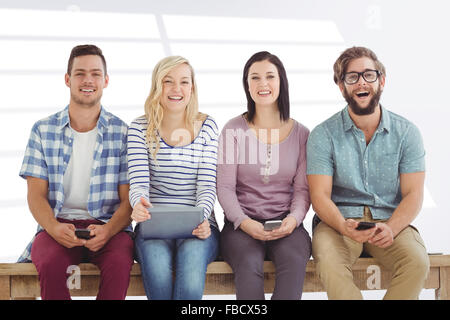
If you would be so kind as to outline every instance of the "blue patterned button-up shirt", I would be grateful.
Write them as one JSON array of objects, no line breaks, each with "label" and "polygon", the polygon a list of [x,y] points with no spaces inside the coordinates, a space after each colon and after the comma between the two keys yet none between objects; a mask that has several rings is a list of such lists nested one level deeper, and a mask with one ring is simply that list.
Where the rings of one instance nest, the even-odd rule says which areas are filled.
[{"label": "blue patterned button-up shirt", "polygon": [[[97,124],[98,132],[94,152],[94,159],[91,174],[90,188],[87,205],[87,210],[92,217],[107,223],[120,205],[118,186],[122,184],[128,184],[127,161],[127,132],[128,126],[120,119],[102,108]],[[49,185],[48,196],[49,203],[56,217],[62,208],[64,201],[64,195],[63,178],[72,153],[73,133],[69,126],[69,119],[68,106],[63,110],[35,123],[32,129],[19,175],[23,178],[30,176],[47,180]],[[31,260],[31,248],[34,237],[19,259],[19,263]],[[38,232],[42,231],[42,227],[38,225]],[[127,230],[132,230],[130,225]]]},{"label": "blue patterned button-up shirt", "polygon": [[400,173],[425,172],[425,153],[421,135],[417,127],[404,118],[381,107],[381,121],[369,144],[367,146],[364,134],[354,123],[349,116],[348,106],[324,122],[318,125],[310,134],[307,145],[307,175],[326,175],[333,176],[333,182],[331,198],[345,218],[362,218],[364,206],[368,206],[374,219],[388,220],[402,199],[399,180]]}]

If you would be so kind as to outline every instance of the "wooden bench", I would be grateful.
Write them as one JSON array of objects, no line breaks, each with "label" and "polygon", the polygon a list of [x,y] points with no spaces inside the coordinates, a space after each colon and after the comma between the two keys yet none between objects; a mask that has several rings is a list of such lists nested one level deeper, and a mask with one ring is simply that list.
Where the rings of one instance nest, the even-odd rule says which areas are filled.
[{"label": "wooden bench", "polygon": [[[40,289],[37,272],[32,263],[0,263],[0,299],[34,299],[40,296]],[[360,258],[354,266],[353,273],[355,282],[361,290],[376,289],[387,289],[391,276],[389,272],[378,266],[373,258]],[[450,300],[450,255],[430,255],[430,273],[424,285],[424,289],[435,289],[435,295],[436,299]],[[208,265],[205,289],[204,295],[215,295],[234,294],[235,290],[232,270],[226,262],[216,261]],[[94,264],[79,264],[81,275],[81,282],[80,289],[71,289],[72,296],[96,296],[99,283],[99,270]],[[315,273],[314,260],[310,260],[307,266],[303,292],[324,292],[323,286]],[[127,296],[145,296],[139,264],[133,264]],[[271,261],[264,262],[265,292],[270,293],[274,291],[275,269]],[[380,281],[373,281],[376,270],[380,271]]]}]

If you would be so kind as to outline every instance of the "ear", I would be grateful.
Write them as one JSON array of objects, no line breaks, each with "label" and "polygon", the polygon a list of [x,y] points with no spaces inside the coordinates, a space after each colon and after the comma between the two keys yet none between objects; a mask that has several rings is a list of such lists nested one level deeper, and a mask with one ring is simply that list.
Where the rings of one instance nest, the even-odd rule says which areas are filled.
[{"label": "ear", "polygon": [[70,88],[70,78],[69,74],[66,73],[65,76],[65,82],[66,86]]},{"label": "ear", "polygon": [[382,90],[384,89],[385,81],[385,76],[383,75],[381,75],[379,79],[380,85],[380,89]]},{"label": "ear", "polygon": [[105,87],[106,89],[109,83],[109,75],[105,75],[104,89]]},{"label": "ear", "polygon": [[344,94],[345,86],[345,85],[344,81],[339,81],[338,84],[339,88],[341,92],[341,94]]}]

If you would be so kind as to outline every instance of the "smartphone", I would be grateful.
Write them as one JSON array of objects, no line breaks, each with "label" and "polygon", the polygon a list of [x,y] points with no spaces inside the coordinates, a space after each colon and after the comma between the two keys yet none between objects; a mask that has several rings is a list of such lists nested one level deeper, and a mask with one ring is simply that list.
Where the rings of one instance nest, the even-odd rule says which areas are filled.
[{"label": "smartphone", "polygon": [[266,231],[270,231],[276,229],[280,227],[282,223],[282,220],[269,220],[264,223],[264,230]]},{"label": "smartphone", "polygon": [[356,230],[365,230],[370,229],[375,227],[377,225],[373,222],[359,222],[358,227],[357,225]]},{"label": "smartphone", "polygon": [[79,238],[88,240],[92,238],[92,236],[90,234],[91,230],[87,229],[76,229],[75,231],[75,235]]}]

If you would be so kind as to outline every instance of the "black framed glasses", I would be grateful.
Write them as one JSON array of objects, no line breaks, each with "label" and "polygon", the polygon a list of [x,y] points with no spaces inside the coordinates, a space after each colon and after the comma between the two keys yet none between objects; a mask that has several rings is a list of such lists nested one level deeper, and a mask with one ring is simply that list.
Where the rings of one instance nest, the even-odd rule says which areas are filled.
[{"label": "black framed glasses", "polygon": [[360,78],[361,75],[365,81],[369,83],[372,83],[376,81],[380,75],[380,72],[377,70],[369,70],[371,69],[360,72],[349,72],[344,74],[342,78],[346,84],[352,85],[358,82]]}]

